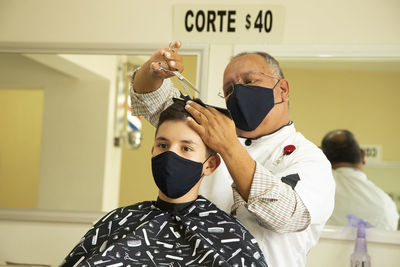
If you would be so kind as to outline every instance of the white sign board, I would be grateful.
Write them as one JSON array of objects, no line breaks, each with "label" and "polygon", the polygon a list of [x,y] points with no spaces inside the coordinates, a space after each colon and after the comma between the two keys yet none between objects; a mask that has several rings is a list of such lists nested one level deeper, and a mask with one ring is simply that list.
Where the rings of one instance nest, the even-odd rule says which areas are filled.
[{"label": "white sign board", "polygon": [[175,5],[173,11],[173,34],[174,40],[179,40],[183,42],[198,43],[223,43],[238,44],[242,43],[267,44],[277,44],[282,42],[284,18],[284,8],[279,6],[273,6],[266,4],[259,4],[257,5]]},{"label": "white sign board", "polygon": [[361,148],[365,150],[366,156],[365,155],[366,162],[377,162],[382,160],[382,145],[372,144],[363,144],[365,145],[360,145]]}]

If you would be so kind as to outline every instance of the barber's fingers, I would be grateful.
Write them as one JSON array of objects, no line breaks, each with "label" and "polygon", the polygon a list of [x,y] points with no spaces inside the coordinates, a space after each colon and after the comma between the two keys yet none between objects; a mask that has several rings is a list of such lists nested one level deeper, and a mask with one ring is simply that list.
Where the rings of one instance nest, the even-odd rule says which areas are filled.
[{"label": "barber's fingers", "polygon": [[[206,115],[201,111],[197,109],[191,105],[187,104],[185,107],[186,111],[188,111],[198,124],[203,125],[205,125],[208,121],[208,119]],[[199,106],[201,107],[200,104]]]},{"label": "barber's fingers", "polygon": [[182,56],[176,52],[174,52],[169,49],[167,50],[163,50],[162,54],[164,58],[164,60],[168,65],[168,69],[172,70],[176,70],[180,72],[183,72],[184,69],[183,60]]},{"label": "barber's fingers", "polygon": [[187,119],[187,123],[194,131],[198,133],[200,137],[204,140],[205,130],[205,128],[201,125],[196,122],[194,118],[188,117]]},{"label": "barber's fingers", "polygon": [[[206,108],[199,104],[193,101],[188,101],[186,107],[185,107],[187,111],[193,115],[194,115],[205,117],[205,119],[209,119],[213,117],[213,114],[210,112],[209,107]],[[192,113],[193,111],[193,114]],[[199,115],[200,114],[202,115]]]},{"label": "barber's fingers", "polygon": [[157,77],[161,79],[169,78],[175,75],[169,72],[161,71],[161,67],[165,69],[182,72],[184,69],[183,60],[182,56],[177,52],[181,46],[181,42],[177,41],[172,43],[168,46],[160,49],[155,52],[150,58],[148,62],[150,62],[150,71]]},{"label": "barber's fingers", "polygon": [[171,42],[169,45],[169,49],[173,51],[173,52],[177,52],[177,51],[181,46],[182,45],[180,41],[174,41],[176,42]]},{"label": "barber's fingers", "polygon": [[211,113],[209,114],[213,114],[214,116],[218,116],[223,115],[225,117],[227,117],[220,112],[216,109],[210,106],[207,106],[207,110]]},{"label": "barber's fingers", "polygon": [[160,79],[165,79],[174,76],[174,74],[169,72],[164,72],[166,71],[161,70],[161,68],[168,68],[167,64],[159,61],[151,61],[150,59],[150,70],[154,76],[158,77]]},{"label": "barber's fingers", "polygon": [[160,79],[164,79],[169,78],[173,76],[173,73],[169,73],[164,71],[160,71],[161,67],[164,68],[169,69],[169,67],[163,55],[166,48],[162,48],[153,53],[153,54],[147,62],[149,69],[153,76],[157,77]]}]

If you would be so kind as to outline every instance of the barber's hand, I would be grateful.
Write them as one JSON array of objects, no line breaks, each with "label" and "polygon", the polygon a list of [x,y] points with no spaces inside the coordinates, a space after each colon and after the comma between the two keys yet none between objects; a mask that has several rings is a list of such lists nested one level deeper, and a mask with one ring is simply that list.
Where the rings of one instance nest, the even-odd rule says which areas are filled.
[{"label": "barber's hand", "polygon": [[165,69],[176,71],[183,72],[183,64],[182,57],[178,53],[179,48],[181,47],[181,43],[177,41],[168,47],[161,48],[152,55],[149,60],[145,62],[139,70],[135,73],[132,83],[132,87],[135,92],[141,94],[149,93],[154,91],[158,89],[162,84],[164,79],[169,78],[173,76],[173,74],[159,69],[161,67]]},{"label": "barber's hand", "polygon": [[195,120],[189,117],[188,125],[198,133],[206,145],[216,152],[221,154],[222,156],[226,153],[229,153],[230,149],[234,147],[235,145],[240,144],[237,138],[236,133],[236,129],[233,121],[215,109],[209,106],[206,108],[192,101],[188,101],[185,109],[192,115]]},{"label": "barber's hand", "polygon": [[162,48],[155,52],[147,62],[148,67],[154,76],[158,77],[159,79],[163,79],[168,78],[173,76],[173,74],[160,70],[159,71],[160,67],[159,63],[161,63],[161,67],[170,70],[176,71],[183,72],[184,68],[182,56],[178,54],[178,51],[181,46],[181,42],[177,41],[173,43],[168,47]]}]

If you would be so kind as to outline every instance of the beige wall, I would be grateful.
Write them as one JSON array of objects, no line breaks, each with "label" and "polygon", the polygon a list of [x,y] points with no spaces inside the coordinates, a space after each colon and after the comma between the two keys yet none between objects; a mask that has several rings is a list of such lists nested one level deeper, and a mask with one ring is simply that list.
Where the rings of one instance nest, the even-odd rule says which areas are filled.
[{"label": "beige wall", "polygon": [[[91,0],[82,2],[78,0],[64,1],[40,0],[2,0],[0,4],[0,41],[25,42],[108,43],[162,43],[166,44],[173,39],[172,32],[172,5],[177,4],[194,5],[215,4],[215,1],[180,0],[160,1],[155,2],[136,0],[117,0],[113,1],[101,0]],[[398,31],[400,2],[396,0],[383,0],[349,1],[345,0],[327,1],[310,0],[305,2],[293,0],[283,1],[276,0],[267,2],[260,0],[249,1],[237,0],[220,0],[217,5],[245,4],[276,5],[282,6],[285,12],[283,37],[282,44],[354,44],[358,45],[375,44],[400,44],[400,36]],[[246,43],[245,39],[240,43]]]},{"label": "beige wall", "polygon": [[[0,89],[0,191],[0,207],[11,208],[37,208],[39,176],[40,153],[42,130],[43,106],[43,97],[44,93],[42,89]],[[29,116],[25,113],[29,110]]]},{"label": "beige wall", "polygon": [[0,264],[3,264],[7,261],[22,263],[47,264],[55,267],[59,265],[66,256],[79,241],[84,234],[91,228],[91,223],[60,223],[38,222],[12,221],[0,221],[0,234],[2,238],[0,240]]},{"label": "beige wall", "polygon": [[[400,81],[400,63],[396,69],[391,69],[387,72],[373,69],[361,71],[355,70],[346,70],[346,61],[342,61],[344,71],[340,69],[340,63],[332,64],[336,68],[328,69],[319,69],[318,61],[314,63],[314,69],[305,69],[286,67],[283,62],[283,70],[290,83],[290,111],[291,119],[295,122],[296,128],[315,144],[319,145],[324,135],[329,131],[335,129],[349,129],[354,133],[360,144],[382,144],[383,160],[400,162],[400,156],[398,152],[398,133],[400,129],[400,124],[396,122],[400,113],[400,106],[397,102],[400,97],[399,85]],[[384,63],[375,63],[377,67]],[[368,62],[364,64],[375,64]]]},{"label": "beige wall", "polygon": [[[326,267],[336,267],[341,266],[345,267],[350,266],[350,257],[354,250],[354,241],[350,240],[338,240],[325,238],[321,238],[316,246],[312,249],[307,257],[307,267],[317,267],[321,266]],[[379,243],[375,242],[368,242],[367,245],[368,253],[371,258],[371,266],[388,267],[397,266],[400,261],[400,245]]]},{"label": "beige wall", "polygon": [[[3,54],[0,57],[0,84],[5,87],[12,88],[43,88],[44,97],[43,102],[43,125],[40,139],[34,142],[40,142],[40,165],[36,165],[35,168],[40,168],[38,185],[28,190],[37,194],[37,202],[31,204],[31,206],[43,209],[82,210],[101,210],[102,206],[106,136],[108,93],[108,82],[102,78],[86,81],[77,79],[41,64],[21,55]],[[37,112],[25,108],[21,111],[27,117]],[[98,105],[106,108],[97,110]],[[29,130],[21,133],[29,135]],[[24,166],[24,162],[19,162],[19,166]]]}]

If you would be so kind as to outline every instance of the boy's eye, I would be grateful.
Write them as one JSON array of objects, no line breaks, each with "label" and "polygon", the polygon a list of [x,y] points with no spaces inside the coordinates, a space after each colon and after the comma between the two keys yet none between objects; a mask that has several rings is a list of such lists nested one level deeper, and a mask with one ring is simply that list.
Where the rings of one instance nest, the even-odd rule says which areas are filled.
[{"label": "boy's eye", "polygon": [[183,146],[183,150],[186,152],[189,152],[193,150],[189,147],[185,146],[184,148]]},{"label": "boy's eye", "polygon": [[163,149],[167,148],[167,144],[161,143],[157,145],[159,146],[158,147]]}]

